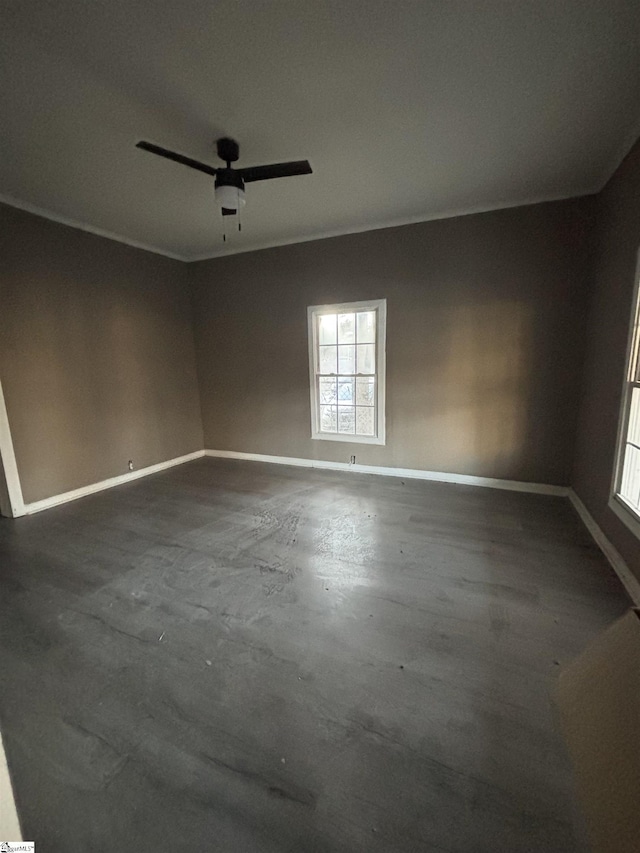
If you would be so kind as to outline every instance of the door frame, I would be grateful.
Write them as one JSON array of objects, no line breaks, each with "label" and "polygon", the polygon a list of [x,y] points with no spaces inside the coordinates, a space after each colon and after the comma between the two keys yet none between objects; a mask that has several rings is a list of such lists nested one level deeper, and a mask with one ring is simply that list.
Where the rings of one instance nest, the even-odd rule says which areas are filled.
[{"label": "door frame", "polygon": [[[8,417],[1,381],[0,379],[0,464],[1,468],[0,475],[4,479],[4,484],[0,484],[0,514],[6,517],[17,517],[25,514],[25,508]],[[6,485],[6,489],[2,485]]]}]

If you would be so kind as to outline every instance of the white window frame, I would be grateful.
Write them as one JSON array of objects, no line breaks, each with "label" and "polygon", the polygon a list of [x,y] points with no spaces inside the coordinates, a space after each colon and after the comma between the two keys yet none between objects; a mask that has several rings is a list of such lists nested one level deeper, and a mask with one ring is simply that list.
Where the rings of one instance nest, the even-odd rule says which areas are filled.
[{"label": "white window frame", "polygon": [[[310,306],[307,311],[308,319],[308,334],[311,414],[311,439],[367,444],[384,445],[386,438],[385,403],[386,393],[386,322],[387,306],[386,299],[317,306]],[[376,421],[376,435],[368,436],[320,432],[319,427],[319,408],[317,379],[318,327],[317,318],[324,314],[357,312],[358,311],[376,311],[376,401],[375,408],[377,416]]]},{"label": "white window frame", "polygon": [[608,505],[618,518],[640,539],[640,515],[624,498],[620,493],[631,405],[631,396],[633,387],[640,387],[640,382],[634,380],[631,374],[637,359],[640,359],[640,352],[635,351],[640,348],[640,252],[639,252],[636,265],[635,280],[626,351],[623,386],[616,444],[615,462]]}]

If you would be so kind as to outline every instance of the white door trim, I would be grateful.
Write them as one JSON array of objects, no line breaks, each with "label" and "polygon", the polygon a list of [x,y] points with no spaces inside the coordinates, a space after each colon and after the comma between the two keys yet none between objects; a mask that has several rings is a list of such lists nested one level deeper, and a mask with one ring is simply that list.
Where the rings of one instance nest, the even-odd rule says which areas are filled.
[{"label": "white door trim", "polygon": [[4,474],[7,490],[7,495],[4,494],[4,490],[0,488],[0,513],[7,517],[16,517],[24,514],[24,504],[11,433],[1,380],[0,382],[0,461]]},{"label": "white door trim", "polygon": [[4,838],[9,838],[17,841],[22,840],[22,835],[14,798],[12,785],[6,758],[3,746],[2,736],[0,732],[0,836]]}]

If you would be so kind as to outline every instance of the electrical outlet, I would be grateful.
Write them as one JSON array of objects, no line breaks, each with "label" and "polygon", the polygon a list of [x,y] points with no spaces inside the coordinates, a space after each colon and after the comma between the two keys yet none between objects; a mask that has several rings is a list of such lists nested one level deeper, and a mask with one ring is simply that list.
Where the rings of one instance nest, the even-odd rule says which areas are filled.
[{"label": "electrical outlet", "polygon": [[128,467],[129,471],[133,471],[134,469],[134,464],[132,460],[129,460],[128,463]]}]

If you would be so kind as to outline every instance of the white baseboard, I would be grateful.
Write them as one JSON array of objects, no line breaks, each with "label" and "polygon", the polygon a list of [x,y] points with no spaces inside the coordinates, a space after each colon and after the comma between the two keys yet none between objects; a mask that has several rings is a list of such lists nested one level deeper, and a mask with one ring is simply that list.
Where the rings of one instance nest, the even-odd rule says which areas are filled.
[{"label": "white baseboard", "polygon": [[567,495],[575,509],[595,541],[605,556],[635,605],[640,607],[640,583],[615,547],[605,535],[574,490],[570,488]]},{"label": "white baseboard", "polygon": [[362,473],[461,484],[523,492],[568,497],[596,543],[600,548],[636,606],[640,606],[640,583],[611,542],[607,538],[572,488],[546,484],[541,484],[432,471],[334,462],[293,457],[284,457],[235,451],[209,450],[204,451],[205,456],[265,462],[311,468],[349,471],[355,473]]},{"label": "white baseboard", "polygon": [[476,476],[414,469],[335,462],[293,457],[289,457],[221,450],[204,450],[206,456],[265,462],[311,468],[347,471],[355,473],[375,474],[385,476],[469,485],[508,490],[567,497],[569,491],[568,487],[511,480],[489,478]]},{"label": "white baseboard", "polygon": [[348,463],[232,451],[208,449],[197,451],[67,492],[24,505],[22,514],[32,514],[116,486],[147,476],[204,456],[264,462],[301,467],[369,474],[467,485],[555,496],[568,497],[581,519],[604,554],[635,605],[640,606],[640,583],[617,550],[602,531],[573,489],[569,487],[432,471]]},{"label": "white baseboard", "polygon": [[23,514],[32,514],[107,489],[144,477],[204,456],[205,450],[200,450],[191,453],[155,464],[138,470],[130,471],[120,475],[67,492],[56,495],[31,503],[25,504]]}]

